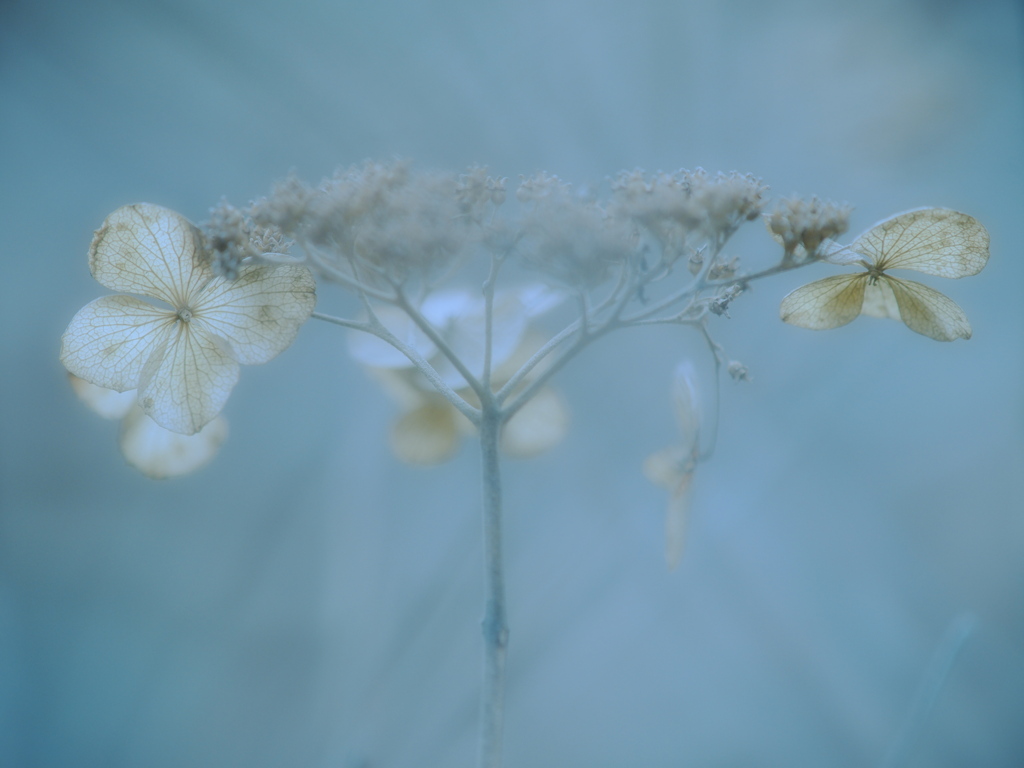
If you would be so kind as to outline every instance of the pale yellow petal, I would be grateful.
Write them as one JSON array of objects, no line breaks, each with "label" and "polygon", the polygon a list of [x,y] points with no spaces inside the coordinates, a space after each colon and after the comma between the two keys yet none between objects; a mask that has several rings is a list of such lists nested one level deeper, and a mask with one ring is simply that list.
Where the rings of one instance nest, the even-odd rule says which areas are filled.
[{"label": "pale yellow petal", "polygon": [[227,436],[227,421],[222,417],[217,417],[195,434],[185,435],[170,431],[158,425],[139,408],[133,408],[123,421],[119,440],[122,453],[127,462],[151,478],[161,479],[180,476],[192,472],[209,462],[215,455]]},{"label": "pale yellow petal", "polygon": [[866,273],[838,275],[822,279],[796,289],[783,299],[780,310],[781,319],[785,322],[809,329],[819,330],[835,328],[849,323],[861,313],[868,276]]},{"label": "pale yellow petal", "polygon": [[515,458],[530,458],[551,449],[563,439],[568,429],[568,411],[561,397],[555,390],[545,387],[536,393],[505,425],[501,433],[500,446],[505,455]]},{"label": "pale yellow petal", "polygon": [[972,334],[971,326],[963,310],[950,299],[938,291],[917,282],[882,276],[891,288],[898,305],[901,319],[911,330],[939,341],[950,341],[960,338],[969,339]]},{"label": "pale yellow petal", "polygon": [[60,359],[67,370],[79,377],[99,386],[120,391],[136,389],[143,366],[155,350],[163,346],[173,333],[177,320],[172,312],[159,309],[137,298],[125,296],[106,296],[89,303],[76,314],[62,336]]},{"label": "pale yellow petal", "polygon": [[69,381],[76,395],[95,412],[104,418],[111,419],[124,417],[136,403],[136,390],[121,392],[93,384],[73,374],[69,374]]},{"label": "pale yellow petal", "polygon": [[392,430],[391,441],[392,448],[397,457],[408,463],[420,465],[431,465],[446,461],[454,455],[459,445],[459,434],[455,420],[457,412],[448,402],[438,401],[423,405],[405,414],[397,421]]},{"label": "pale yellow petal", "polygon": [[674,570],[680,564],[685,547],[690,512],[691,490],[693,473],[688,471],[680,480],[670,497],[666,513],[665,527],[666,543],[665,553],[667,565],[670,570]]},{"label": "pale yellow petal", "polygon": [[926,208],[898,214],[879,223],[858,237],[851,246],[852,249],[871,258],[880,269],[909,269],[946,278],[958,278],[975,274],[985,266],[989,255],[989,236],[985,228],[973,217],[950,209]]},{"label": "pale yellow petal", "polygon": [[687,451],[681,446],[676,445],[661,450],[647,457],[643,465],[643,471],[646,478],[657,486],[673,491],[679,484],[682,479],[693,468],[692,453]]},{"label": "pale yellow petal", "polygon": [[406,411],[414,410],[432,399],[437,393],[432,390],[425,390],[422,386],[415,369],[382,367],[383,368],[369,368],[368,372],[397,403]]},{"label": "pale yellow petal", "polygon": [[224,343],[204,329],[189,323],[180,323],[176,333],[163,348],[154,353],[143,368],[139,383],[138,401],[145,411],[159,426],[188,436],[198,431],[221,411],[239,375],[239,365],[224,347]]},{"label": "pale yellow petal", "polygon": [[879,318],[901,319],[899,308],[894,295],[887,281],[879,280],[874,283],[869,281],[865,288],[862,314]]},{"label": "pale yellow petal", "polygon": [[215,279],[191,301],[194,323],[201,323],[213,333],[229,342],[234,358],[242,364],[266,363],[291,344],[303,323],[310,317],[316,302],[315,281],[308,269],[301,266],[281,266],[249,265],[242,267],[236,280]]},{"label": "pale yellow petal", "polygon": [[110,214],[94,236],[89,253],[90,271],[97,281],[113,290],[139,294],[159,299],[178,309],[187,305],[187,299],[213,276],[212,270],[202,256],[202,235],[189,221],[174,211],[151,204],[142,203],[122,207]]}]

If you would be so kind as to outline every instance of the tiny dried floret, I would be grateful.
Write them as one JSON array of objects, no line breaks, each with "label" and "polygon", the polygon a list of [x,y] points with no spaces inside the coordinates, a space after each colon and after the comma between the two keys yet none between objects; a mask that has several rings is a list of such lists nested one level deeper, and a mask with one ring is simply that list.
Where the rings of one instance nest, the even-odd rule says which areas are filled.
[{"label": "tiny dried floret", "polygon": [[506,191],[505,186],[508,179],[491,177],[487,173],[487,168],[480,166],[473,166],[463,174],[459,176],[455,186],[455,195],[461,211],[479,221],[488,205],[497,207],[503,204],[506,198]]},{"label": "tiny dried floret", "polygon": [[232,280],[236,280],[243,264],[256,260],[276,262],[286,260],[291,243],[276,226],[259,224],[240,210],[223,200],[217,207],[211,209],[209,221],[203,227],[207,247],[203,250],[210,260],[214,274]]},{"label": "tiny dried floret", "polygon": [[741,382],[745,382],[750,380],[749,369],[745,365],[738,361],[732,360],[727,365],[727,372],[734,381]]},{"label": "tiny dried floret", "polygon": [[62,337],[61,362],[73,374],[93,384],[120,392],[138,389],[138,401],[145,413],[163,428],[186,435],[195,434],[218,415],[239,377],[239,364],[265,363],[287,348],[315,305],[315,283],[309,271],[299,266],[243,265],[234,281],[215,275],[200,231],[178,213],[148,203],[124,206],[110,215],[94,236],[89,255],[90,269],[96,280],[109,289],[152,298],[167,305],[162,307],[129,295],[105,296],[90,303],[75,315]]},{"label": "tiny dried floret", "polygon": [[540,172],[528,177],[520,176],[520,184],[516,192],[516,198],[522,203],[534,203],[553,199],[560,200],[568,199],[571,195],[571,185],[561,180],[558,176],[549,174],[545,172]]},{"label": "tiny dried floret", "polygon": [[784,262],[803,261],[823,256],[822,244],[832,241],[847,231],[852,207],[846,204],[839,204],[814,197],[809,200],[794,197],[782,201],[772,213],[766,216],[766,224],[774,239],[784,246]]}]

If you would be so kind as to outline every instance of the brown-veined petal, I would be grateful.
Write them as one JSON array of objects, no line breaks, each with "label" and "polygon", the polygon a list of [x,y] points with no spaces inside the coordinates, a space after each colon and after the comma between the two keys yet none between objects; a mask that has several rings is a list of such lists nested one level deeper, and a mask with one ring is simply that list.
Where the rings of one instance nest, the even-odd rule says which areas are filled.
[{"label": "brown-veined petal", "polygon": [[96,280],[111,290],[140,294],[162,300],[179,310],[214,274],[202,255],[202,235],[189,221],[176,212],[151,204],[141,203],[121,207],[110,214],[95,234],[89,252],[90,271]]},{"label": "brown-veined petal", "polygon": [[503,452],[510,457],[524,459],[536,456],[552,448],[563,439],[568,429],[568,411],[561,397],[554,389],[543,387],[521,408],[506,423],[501,433],[500,446]]},{"label": "brown-veined petal", "polygon": [[398,458],[408,463],[420,465],[432,465],[446,461],[454,455],[459,445],[459,432],[455,420],[458,413],[448,402],[437,399],[404,414],[393,426],[391,434],[392,449]]},{"label": "brown-veined petal", "polygon": [[180,476],[192,472],[209,462],[215,455],[226,438],[228,430],[226,420],[219,416],[207,424],[197,433],[190,435],[181,434],[164,429],[145,414],[141,408],[134,407],[122,421],[119,443],[122,453],[127,462],[151,478],[160,479]]},{"label": "brown-veined petal", "polygon": [[69,373],[69,380],[73,390],[79,398],[101,417],[109,419],[122,418],[132,409],[136,402],[136,390],[121,392],[93,384],[79,377]]},{"label": "brown-veined petal", "polygon": [[189,435],[198,431],[221,411],[239,375],[239,365],[232,357],[224,342],[199,325],[191,323],[180,323],[176,333],[164,346],[154,352],[143,367],[139,380],[138,401],[147,414],[159,425],[174,432]]},{"label": "brown-veined petal", "polygon": [[99,386],[122,392],[138,387],[141,370],[155,349],[163,347],[174,332],[177,319],[175,314],[133,297],[119,295],[103,297],[90,302],[75,315],[62,336],[60,359],[67,370],[79,377]]},{"label": "brown-veined petal", "polygon": [[796,289],[783,299],[780,309],[782,321],[802,327],[817,330],[836,328],[852,321],[861,313],[864,300],[865,287],[870,274],[865,272],[827,277]]},{"label": "brown-veined petal", "polygon": [[911,330],[939,341],[950,341],[960,338],[969,339],[972,334],[971,326],[963,310],[953,301],[938,291],[917,282],[895,278],[887,275],[882,275],[882,279],[888,284],[892,291],[899,308],[900,317]]},{"label": "brown-veined petal", "polygon": [[985,266],[989,255],[989,236],[985,228],[973,217],[953,210],[940,208],[923,208],[895,215],[880,222],[859,236],[851,245],[851,249],[871,258],[880,269],[908,269],[946,278],[958,278],[976,274]]},{"label": "brown-veined petal", "polygon": [[316,301],[315,280],[304,266],[288,266],[247,265],[243,267],[234,281],[216,278],[189,303],[193,313],[193,324],[202,324],[214,334],[230,342],[232,353],[236,360],[243,364],[265,363],[289,346],[313,310]]}]

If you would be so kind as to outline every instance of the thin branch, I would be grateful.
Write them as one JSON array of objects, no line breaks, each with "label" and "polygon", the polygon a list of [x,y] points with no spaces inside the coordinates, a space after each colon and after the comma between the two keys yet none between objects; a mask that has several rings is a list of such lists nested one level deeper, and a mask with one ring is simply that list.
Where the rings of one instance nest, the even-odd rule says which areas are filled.
[{"label": "thin branch", "polygon": [[722,347],[712,339],[704,322],[696,324],[701,332],[712,354],[715,365],[715,391],[714,424],[709,445],[701,451],[698,461],[705,461],[712,456],[716,447],[719,429],[721,390],[721,368],[723,353]]},{"label": "thin branch", "polygon": [[500,268],[504,259],[496,254],[492,254],[489,273],[482,287],[485,305],[485,318],[484,361],[481,385],[485,391],[491,391],[493,324],[493,314],[495,285]]},{"label": "thin branch", "polygon": [[461,359],[455,353],[430,322],[413,306],[399,286],[394,286],[396,294],[393,303],[402,309],[436,346],[438,350],[455,368],[465,380],[467,384],[483,402],[486,391],[477,377],[472,374]]},{"label": "thin branch", "polygon": [[315,312],[311,316],[317,319],[354,330],[368,333],[377,337],[394,347],[409,359],[414,366],[420,370],[434,388],[475,425],[480,423],[480,410],[471,405],[448,385],[428,361],[413,348],[399,339],[381,323],[375,314],[371,314],[371,322],[359,322]]}]

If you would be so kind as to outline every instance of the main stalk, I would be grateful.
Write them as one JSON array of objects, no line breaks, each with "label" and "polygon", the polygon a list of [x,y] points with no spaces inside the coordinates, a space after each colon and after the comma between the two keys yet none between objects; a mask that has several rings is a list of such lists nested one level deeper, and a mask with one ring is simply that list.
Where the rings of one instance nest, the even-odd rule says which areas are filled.
[{"label": "main stalk", "polygon": [[480,768],[500,768],[502,760],[502,744],[504,709],[505,668],[508,634],[506,615],[502,545],[502,498],[498,449],[498,440],[501,424],[501,411],[492,402],[484,404],[479,427],[482,463],[484,557],[486,601],[482,628],[484,643],[484,669],[481,699],[480,746]]}]

